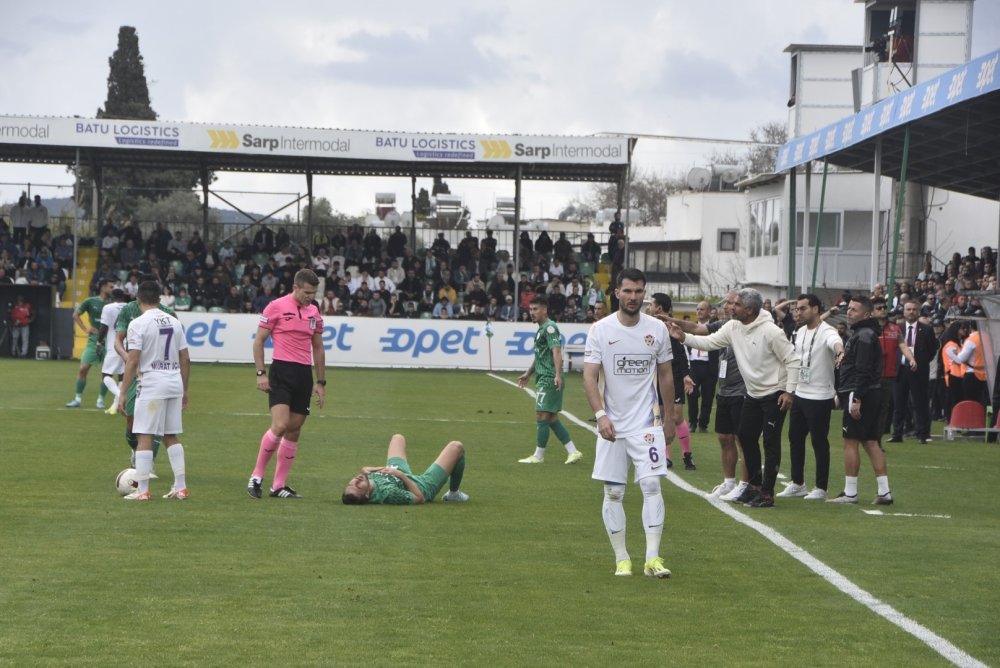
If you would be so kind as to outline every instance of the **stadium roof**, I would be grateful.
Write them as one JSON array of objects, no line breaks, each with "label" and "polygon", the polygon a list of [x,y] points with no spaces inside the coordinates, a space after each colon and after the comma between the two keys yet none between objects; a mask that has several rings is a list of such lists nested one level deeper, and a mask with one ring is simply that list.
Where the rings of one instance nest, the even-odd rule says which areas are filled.
[{"label": "stadium roof", "polygon": [[0,162],[72,165],[79,154],[81,163],[109,167],[135,167],[247,172],[380,176],[431,176],[514,179],[519,167],[522,179],[624,183],[635,138],[411,133],[304,128],[103,119],[0,116]]},{"label": "stadium roof", "polygon": [[930,186],[992,199],[1000,199],[1000,76],[997,70],[1000,53],[999,49],[937,77],[887,98],[869,108],[814,132],[787,142],[779,151],[777,166],[779,172],[816,160],[826,159],[833,165],[870,172],[875,171],[875,146],[878,139],[882,142],[881,174],[899,180],[903,160],[903,145],[906,126],[911,130],[906,180]]}]

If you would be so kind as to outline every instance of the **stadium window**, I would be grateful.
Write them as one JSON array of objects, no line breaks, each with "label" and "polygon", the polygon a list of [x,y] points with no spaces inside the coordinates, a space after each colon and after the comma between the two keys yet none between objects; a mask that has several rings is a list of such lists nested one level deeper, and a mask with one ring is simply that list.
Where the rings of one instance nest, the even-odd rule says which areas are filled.
[{"label": "stadium window", "polygon": [[[839,249],[841,245],[841,225],[842,217],[840,212],[824,212],[822,229],[820,233],[820,247],[828,249]],[[818,212],[810,212],[809,239],[809,247],[815,247],[819,216]],[[802,247],[804,212],[797,212],[796,217],[796,247]]]},{"label": "stadium window", "polygon": [[738,230],[719,230],[718,243],[718,252],[736,252],[738,249]]}]

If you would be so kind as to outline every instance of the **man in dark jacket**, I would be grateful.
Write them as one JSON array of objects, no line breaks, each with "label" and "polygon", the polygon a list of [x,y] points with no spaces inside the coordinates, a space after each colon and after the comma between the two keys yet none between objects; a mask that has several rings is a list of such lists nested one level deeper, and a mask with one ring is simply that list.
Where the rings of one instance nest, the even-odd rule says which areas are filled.
[{"label": "man in dark jacket", "polygon": [[878,418],[880,410],[881,392],[880,385],[883,362],[878,321],[872,315],[873,307],[869,298],[862,296],[851,297],[847,313],[848,323],[854,330],[846,345],[841,365],[838,391],[840,404],[844,411],[843,417],[845,486],[841,494],[826,503],[856,504],[858,476],[860,465],[859,443],[865,448],[876,475],[878,491],[873,503],[877,505],[891,505],[893,500],[889,487],[885,454],[879,443],[880,433]]},{"label": "man in dark jacket", "polygon": [[931,326],[919,321],[920,311],[920,304],[913,299],[905,303],[903,311],[905,322],[901,327],[901,336],[906,347],[911,353],[911,359],[904,358],[904,353],[900,352],[894,397],[893,433],[889,443],[902,443],[905,422],[908,415],[912,414],[918,442],[925,445],[930,439],[930,427],[928,393],[930,364],[937,357],[938,343]]}]

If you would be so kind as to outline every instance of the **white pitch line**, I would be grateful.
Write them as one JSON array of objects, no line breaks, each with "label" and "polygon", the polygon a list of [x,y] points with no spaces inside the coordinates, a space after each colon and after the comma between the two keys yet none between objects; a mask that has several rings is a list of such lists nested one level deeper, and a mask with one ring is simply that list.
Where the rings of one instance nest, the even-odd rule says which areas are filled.
[{"label": "white pitch line", "polygon": [[[754,530],[838,589],[891,623],[912,635],[955,665],[964,668],[987,668],[987,665],[962,650],[950,642],[853,583],[849,579],[819,560],[772,528],[737,511],[729,503],[709,498],[705,492],[694,487],[669,470],[666,476],[669,481],[682,490],[702,497],[717,509],[743,525]],[[566,411],[561,414],[574,423],[597,435],[596,428]],[[491,373],[491,377],[516,387],[516,383]],[[525,388],[526,392],[534,397],[534,392]]]},{"label": "white pitch line", "polygon": [[864,509],[861,511],[867,515],[878,516],[916,517],[921,518],[951,519],[951,515],[927,514],[900,513],[898,512],[886,512],[877,509],[871,510]]},{"label": "white pitch line", "polygon": [[[523,420],[475,419],[461,419],[417,417],[408,419],[408,421],[419,422],[492,424],[504,425],[523,425]],[[185,415],[237,417],[254,417],[269,418],[271,414],[260,412],[240,412],[200,411],[187,409]],[[64,411],[69,412],[104,413],[104,409],[79,409],[43,407],[14,407],[12,408],[0,408],[0,413],[5,411],[41,412]],[[376,420],[384,420],[385,415],[364,415],[324,414],[312,413],[310,419]]]}]

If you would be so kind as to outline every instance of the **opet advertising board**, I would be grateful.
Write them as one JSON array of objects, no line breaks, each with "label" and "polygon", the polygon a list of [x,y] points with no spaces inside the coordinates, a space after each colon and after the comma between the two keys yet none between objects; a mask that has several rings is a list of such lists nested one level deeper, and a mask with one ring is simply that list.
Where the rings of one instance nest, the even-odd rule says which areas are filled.
[{"label": "opet advertising board", "polygon": [[[489,323],[477,321],[377,318],[329,317],[324,319],[323,338],[327,366],[363,366],[376,367],[523,370],[531,364],[537,327],[531,323]],[[252,346],[259,320],[257,315],[181,312],[178,317],[184,325],[191,359],[196,362],[252,363]],[[584,345],[589,324],[559,324],[565,345]],[[270,362],[272,349],[269,340],[265,350],[266,361]]]}]

